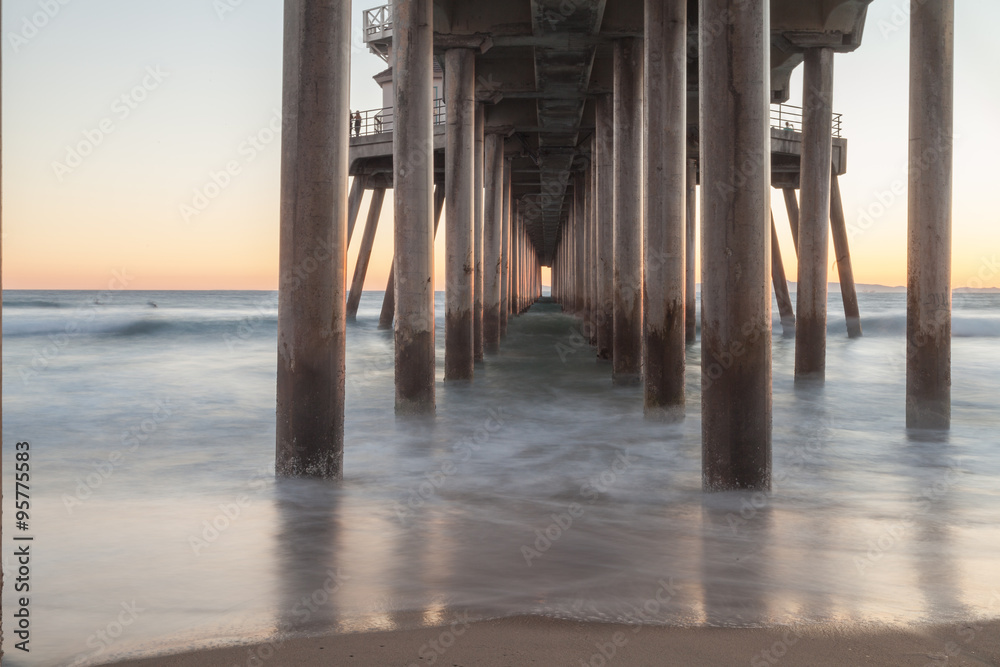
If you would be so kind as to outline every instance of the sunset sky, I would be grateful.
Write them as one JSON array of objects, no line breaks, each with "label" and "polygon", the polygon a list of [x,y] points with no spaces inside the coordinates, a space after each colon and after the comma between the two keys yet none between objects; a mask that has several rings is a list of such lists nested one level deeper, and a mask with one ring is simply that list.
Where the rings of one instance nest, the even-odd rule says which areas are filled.
[{"label": "sunset sky", "polygon": [[[269,130],[281,108],[282,2],[271,0],[173,0],[169,3],[114,0],[60,4],[55,0],[6,0],[3,4],[3,285],[9,289],[106,289],[116,270],[130,276],[129,289],[275,289],[277,285],[280,138]],[[856,53],[836,56],[834,109],[844,115],[844,134],[849,140],[849,169],[841,181],[852,244],[856,280],[861,283],[906,284],[906,196],[892,193],[905,186],[908,110],[908,0],[876,0],[871,6],[862,46]],[[956,6],[956,122],[954,193],[954,286],[1000,286],[994,257],[1000,253],[1000,208],[988,200],[998,189],[992,178],[1000,144],[996,121],[1000,107],[1000,81],[995,74],[994,27],[1000,23],[1000,4],[992,0],[964,0]],[[361,43],[361,10],[387,3],[373,0],[354,2],[352,109],[381,107],[381,91],[370,77],[386,66]],[[392,252],[391,195],[386,200],[366,289],[384,290]],[[240,169],[198,215],[186,220],[180,211],[233,160]],[[795,276],[794,256],[780,192],[771,193],[788,275]],[[352,272],[367,206],[366,197],[348,260]],[[57,8],[40,29],[30,23],[42,4]],[[443,289],[443,233],[438,237],[437,287]],[[801,103],[801,67],[793,81],[792,104]]]}]

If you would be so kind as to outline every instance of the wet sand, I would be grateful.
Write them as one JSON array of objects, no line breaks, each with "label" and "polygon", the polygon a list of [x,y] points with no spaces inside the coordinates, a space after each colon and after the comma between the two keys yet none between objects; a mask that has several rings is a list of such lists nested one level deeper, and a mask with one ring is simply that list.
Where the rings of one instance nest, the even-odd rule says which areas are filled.
[{"label": "wet sand", "polygon": [[1000,621],[903,628],[817,625],[805,627],[733,628],[639,626],[575,622],[523,616],[433,628],[341,635],[292,640],[279,644],[212,650],[117,663],[129,667],[169,667],[293,665],[425,666],[496,667],[534,665],[575,667],[617,665],[660,667],[666,665],[748,665],[755,667],[771,665],[837,667],[860,665],[932,667],[1000,665]]}]

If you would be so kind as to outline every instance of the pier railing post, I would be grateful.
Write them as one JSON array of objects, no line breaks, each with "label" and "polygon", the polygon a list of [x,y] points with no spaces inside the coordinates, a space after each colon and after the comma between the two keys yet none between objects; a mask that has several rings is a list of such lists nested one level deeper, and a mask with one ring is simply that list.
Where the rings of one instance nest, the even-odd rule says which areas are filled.
[{"label": "pier railing post", "polygon": [[702,477],[705,490],[769,489],[771,475],[771,298],[769,282],[770,246],[770,159],[768,42],[761,36],[770,34],[768,3],[737,0],[701,0],[699,21],[701,34],[700,81],[700,158],[702,193]]},{"label": "pier railing post", "polygon": [[906,425],[910,428],[946,429],[950,427],[951,405],[951,265],[954,66],[954,0],[913,0],[911,4],[909,144],[907,330]]},{"label": "pier railing post", "polygon": [[685,396],[685,249],[687,176],[687,3],[679,1],[645,0],[645,86],[643,103],[644,129],[644,177],[643,310],[643,342],[644,410],[647,417],[674,420],[683,419]]},{"label": "pier railing post", "polygon": [[283,126],[281,170],[280,243],[276,434],[276,474],[282,476],[341,477],[343,461],[346,333],[345,294],[347,245],[349,132],[345,120],[350,112],[351,1],[320,0],[308,3],[286,0],[284,25]]},{"label": "pier railing post", "polygon": [[426,413],[435,411],[435,358],[433,216],[433,0],[393,0],[394,40],[394,69],[393,170],[395,242],[395,299],[395,405],[397,413]]}]

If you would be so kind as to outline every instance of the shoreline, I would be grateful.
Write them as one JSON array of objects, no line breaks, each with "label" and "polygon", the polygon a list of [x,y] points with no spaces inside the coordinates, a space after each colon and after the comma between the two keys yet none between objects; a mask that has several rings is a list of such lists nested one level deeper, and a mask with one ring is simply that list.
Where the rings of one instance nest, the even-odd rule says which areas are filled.
[{"label": "shoreline", "polygon": [[121,667],[170,667],[296,665],[421,666],[431,665],[495,667],[534,665],[577,667],[615,665],[749,665],[756,667],[779,664],[839,667],[850,665],[891,665],[929,667],[964,665],[975,666],[1000,664],[1000,619],[906,628],[849,624],[823,624],[798,627],[732,628],[716,627],[641,626],[610,623],[570,621],[534,616],[516,616],[482,621],[456,621],[449,626],[300,638],[281,642],[280,647],[268,644],[205,650],[109,663]]}]

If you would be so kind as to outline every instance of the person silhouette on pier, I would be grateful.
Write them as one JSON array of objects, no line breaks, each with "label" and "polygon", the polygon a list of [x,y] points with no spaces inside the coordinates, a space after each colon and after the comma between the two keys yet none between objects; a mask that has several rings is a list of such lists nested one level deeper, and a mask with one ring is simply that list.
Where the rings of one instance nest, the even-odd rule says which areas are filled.
[{"label": "person silhouette on pier", "polygon": [[360,112],[361,111],[356,111],[354,117],[354,132],[356,137],[360,137],[361,133],[362,118]]}]

